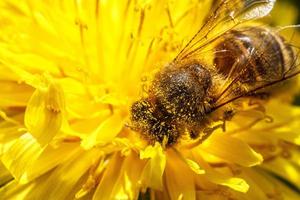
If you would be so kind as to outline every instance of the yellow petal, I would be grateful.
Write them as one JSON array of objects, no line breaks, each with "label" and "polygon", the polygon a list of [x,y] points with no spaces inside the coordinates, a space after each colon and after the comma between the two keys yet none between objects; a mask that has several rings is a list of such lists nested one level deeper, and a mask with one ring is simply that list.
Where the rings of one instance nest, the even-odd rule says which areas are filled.
[{"label": "yellow petal", "polygon": [[36,141],[30,134],[26,133],[19,138],[12,142],[13,144],[9,147],[7,149],[3,154],[1,157],[1,159],[6,168],[7,168],[14,177],[15,179],[20,180],[21,180],[24,173],[28,167],[31,167],[33,162],[37,159],[39,155],[42,151],[42,149],[38,143]]},{"label": "yellow petal", "polygon": [[290,161],[280,157],[279,157],[275,159],[264,163],[262,166],[264,168],[289,181],[295,185],[296,187],[300,189],[300,181],[299,166],[296,165],[291,162]]},{"label": "yellow petal", "polygon": [[12,181],[6,185],[0,188],[0,197],[6,200],[27,200],[26,196],[27,196],[31,189],[34,185],[34,183],[32,184],[27,184],[25,185],[19,184],[17,180],[14,180]]},{"label": "yellow petal", "polygon": [[48,200],[49,199],[63,200],[68,199],[74,199],[76,192],[75,188],[79,188],[81,185],[80,179],[87,173],[89,169],[95,161],[95,160],[99,159],[100,152],[95,150],[95,151],[84,152],[82,151],[76,153],[72,158],[58,166],[49,173],[47,173],[35,180],[35,184],[28,195],[26,197],[28,200],[33,199],[45,199],[46,196]]},{"label": "yellow petal", "polygon": [[103,145],[113,140],[121,130],[124,126],[125,121],[125,117],[118,111],[116,111],[113,115],[101,123],[95,131],[94,131],[82,141],[82,144],[83,148],[88,149],[92,148],[94,145],[98,144]]},{"label": "yellow petal", "polygon": [[214,180],[214,182],[219,184],[222,185],[229,187],[237,191],[245,193],[248,191],[249,187],[249,186],[246,181],[240,178],[236,178],[234,177],[230,178],[220,177],[216,177],[218,176],[217,173],[215,177],[213,176],[212,175],[211,180]]},{"label": "yellow petal", "polygon": [[290,159],[293,164],[299,167],[300,167],[300,151],[297,150],[299,149],[294,149],[296,150],[291,150],[291,158]]},{"label": "yellow petal", "polygon": [[290,200],[294,200],[299,199],[299,192],[294,189],[287,184],[286,183],[284,180],[281,180],[267,173],[262,173],[266,179],[267,177],[269,181],[270,182],[274,184],[276,188],[275,188],[271,197],[271,195],[267,196],[270,198],[275,197],[275,198],[279,196],[278,193],[279,190],[281,192],[279,193],[282,197],[282,199]]},{"label": "yellow petal", "polygon": [[2,154],[1,159],[3,163],[13,176],[21,183],[26,183],[43,174],[70,158],[75,153],[79,150],[79,143],[64,143],[58,147],[53,147],[49,145],[45,148],[41,148],[39,144],[31,135],[27,133],[15,140],[11,146],[6,148],[5,152]]},{"label": "yellow petal", "polygon": [[147,159],[147,162],[143,171],[142,179],[142,183],[144,186],[153,188],[159,190],[161,190],[163,185],[162,182],[162,178],[164,171],[166,163],[166,156],[160,144],[156,142],[155,146],[149,146],[144,150],[140,152],[140,159]]},{"label": "yellow petal", "polygon": [[114,186],[116,182],[119,177],[120,170],[121,170],[124,158],[117,154],[115,154],[109,161],[109,163],[106,170],[103,175],[103,177],[96,190],[93,199],[96,200],[101,200],[112,199],[111,195],[113,190],[113,186]]},{"label": "yellow petal", "polygon": [[20,178],[20,182],[26,182],[30,181],[39,176],[47,172],[57,166],[61,164],[74,156],[74,154],[78,152],[80,148],[79,143],[64,143],[57,147],[47,146],[39,156],[31,165],[26,168],[24,173],[21,179]]},{"label": "yellow petal", "polygon": [[282,130],[278,130],[267,132],[269,134],[265,134],[268,135],[270,137],[275,137],[279,139],[286,140],[284,141],[290,142],[295,144],[300,145],[300,134],[297,130],[299,129],[295,129],[291,130],[287,130],[287,131]]},{"label": "yellow petal", "polygon": [[[135,153],[132,153],[126,157],[123,162],[120,170],[114,172],[119,175],[113,176],[117,179],[113,179],[109,176],[105,176],[105,179],[102,179],[101,183],[97,189],[93,199],[122,199],[126,200],[137,199],[139,193],[140,185],[139,181],[144,163],[145,162],[141,161]],[[107,188],[104,187],[105,185],[110,187],[111,192],[109,193],[106,192]],[[105,194],[110,195],[105,197]],[[111,184],[110,186],[107,184]]]},{"label": "yellow petal", "polygon": [[127,158],[124,163],[123,170],[123,177],[121,177],[121,183],[119,186],[119,188],[117,187],[114,188],[114,192],[116,193],[116,199],[120,196],[124,196],[124,193],[128,198],[129,200],[132,199],[136,199],[139,194],[140,186],[141,188],[140,181],[142,171],[142,167],[144,167],[144,162],[141,161],[136,154],[132,153],[132,155]]},{"label": "yellow petal", "polygon": [[13,178],[9,172],[5,167],[1,161],[0,163],[0,186],[2,186],[8,183],[8,182],[13,180]]},{"label": "yellow petal", "polygon": [[217,200],[228,200],[228,197],[221,193],[222,194],[217,193],[213,193],[209,191],[203,191],[199,190],[201,191],[197,191],[196,195],[197,197],[197,199],[202,199]]},{"label": "yellow petal", "polygon": [[[249,185],[249,189],[246,195],[249,199],[267,199],[269,194],[270,195],[275,193],[277,193],[276,188],[277,188],[273,181],[271,181],[267,178],[265,173],[262,173],[263,170],[259,169],[251,168],[248,169],[244,169],[240,175],[240,177],[244,179]],[[241,194],[240,198],[244,196],[245,198],[245,194]]]},{"label": "yellow petal", "polygon": [[0,106],[5,107],[17,107],[26,106],[29,99],[33,91],[33,89],[29,86],[24,84],[20,84],[16,82],[8,81],[1,81],[0,84]]},{"label": "yellow petal", "polygon": [[[241,134],[237,133],[236,136],[246,142],[256,144],[271,143],[275,144],[280,139],[296,144],[300,144],[300,133],[297,131],[300,127],[300,122],[299,124],[300,116],[300,111],[299,107],[295,106],[290,106],[292,105],[282,103],[277,100],[273,100],[265,106],[267,110],[266,113],[271,116],[273,120],[271,123],[265,120],[263,120],[258,123],[250,129],[245,129]],[[287,112],[281,112],[281,110],[285,110]]]},{"label": "yellow petal", "polygon": [[238,139],[230,136],[225,133],[213,133],[200,147],[200,148],[207,152],[230,162],[239,164],[240,165],[248,167],[257,165],[262,163],[263,159],[263,157],[259,154],[254,151],[249,145],[241,140]]},{"label": "yellow petal", "polygon": [[45,145],[50,142],[55,135],[60,131],[63,119],[64,112],[65,108],[65,103],[64,94],[60,86],[54,82],[50,82],[44,87],[36,89],[31,98],[26,109],[25,116],[25,124],[29,131],[38,141],[41,145]]},{"label": "yellow petal", "polygon": [[205,174],[205,170],[200,167],[199,164],[192,160],[188,159],[185,160],[189,167],[197,174]]},{"label": "yellow petal", "polygon": [[80,199],[85,198],[91,196],[89,199],[93,198],[92,197],[90,194],[94,192],[90,192],[95,189],[96,185],[98,184],[97,180],[105,167],[106,167],[107,163],[104,162],[104,157],[102,157],[98,160],[95,160],[95,163],[91,166],[89,171],[88,173],[88,177],[87,177],[85,182],[83,184],[82,182],[81,188],[77,191],[75,195],[75,199]]},{"label": "yellow petal", "polygon": [[248,191],[249,187],[249,186],[246,181],[241,178],[237,177],[234,177],[224,173],[221,173],[215,170],[206,163],[201,157],[201,155],[198,155],[197,151],[194,150],[193,153],[193,159],[204,169],[206,173],[200,176],[203,176],[207,178],[210,181],[216,184],[226,186],[231,188],[234,190],[245,193]]},{"label": "yellow petal", "polygon": [[35,88],[39,87],[40,83],[41,85],[41,80],[39,76],[31,74],[31,73],[23,69],[22,70],[22,65],[15,63],[16,59],[15,56],[17,55],[13,54],[11,56],[11,51],[10,53],[8,50],[1,48],[0,49],[0,54],[6,55],[10,55],[12,58],[13,61],[8,62],[5,58],[1,57],[0,56],[0,61],[6,66],[5,70],[11,70],[18,78],[18,80],[17,81],[21,83],[22,82],[24,81],[27,84]]},{"label": "yellow petal", "polygon": [[187,199],[192,200],[196,198],[195,190],[194,175],[192,171],[187,164],[172,151],[168,151],[167,163],[165,173],[165,177],[169,195],[172,200],[185,199]]},{"label": "yellow petal", "polygon": [[[3,119],[0,123],[0,141],[1,139],[0,146],[0,156],[11,146],[11,142],[23,135],[26,131],[22,123],[23,119],[23,114],[10,114],[9,112],[15,113],[15,111],[14,110],[10,111],[8,109],[5,113],[1,111],[0,110],[0,114]],[[13,117],[6,116],[9,115]]]}]

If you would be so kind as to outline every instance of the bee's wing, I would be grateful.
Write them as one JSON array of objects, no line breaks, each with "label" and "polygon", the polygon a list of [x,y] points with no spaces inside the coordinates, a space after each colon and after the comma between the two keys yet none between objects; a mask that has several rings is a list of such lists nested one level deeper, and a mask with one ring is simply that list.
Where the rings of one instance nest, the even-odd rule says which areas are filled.
[{"label": "bee's wing", "polygon": [[[294,59],[286,67],[285,65],[285,70],[282,74],[282,76],[270,80],[264,81],[256,81],[255,85],[252,86],[245,90],[240,90],[240,85],[238,82],[243,72],[240,69],[237,73],[228,74],[228,77],[224,77],[228,80],[223,89],[217,96],[214,100],[214,106],[211,108],[210,113],[238,99],[246,97],[251,97],[256,95],[263,94],[263,90],[282,82],[283,81],[290,79],[300,74],[300,47],[295,47],[291,42],[286,44],[293,48],[294,52]],[[248,58],[249,61],[258,55],[251,54]],[[262,51],[260,55],[264,55],[266,52]],[[281,50],[276,53],[281,54]],[[275,56],[277,55],[272,55]]]},{"label": "bee's wing", "polygon": [[283,81],[289,80],[290,79],[298,75],[300,75],[300,70],[298,70],[291,73],[287,74],[281,78],[270,82],[261,84],[257,84],[256,87],[254,87],[249,90],[241,92],[234,92],[236,91],[232,88],[238,88],[233,84],[234,85],[230,86],[231,88],[225,92],[222,96],[222,98],[218,99],[217,103],[209,110],[210,113],[215,111],[216,110],[237,100],[246,97],[252,97],[257,95],[258,98],[260,94],[263,95],[265,94],[259,92],[262,91],[262,90],[277,84]]},{"label": "bee's wing", "polygon": [[182,50],[176,57],[174,60],[175,62],[190,58],[190,57],[195,55],[201,53],[205,46],[209,44],[215,40],[227,31],[233,28],[239,24],[246,21],[256,19],[268,15],[270,11],[271,11],[276,0],[216,0],[217,4],[215,7],[215,9],[207,19],[203,26],[200,29]]}]

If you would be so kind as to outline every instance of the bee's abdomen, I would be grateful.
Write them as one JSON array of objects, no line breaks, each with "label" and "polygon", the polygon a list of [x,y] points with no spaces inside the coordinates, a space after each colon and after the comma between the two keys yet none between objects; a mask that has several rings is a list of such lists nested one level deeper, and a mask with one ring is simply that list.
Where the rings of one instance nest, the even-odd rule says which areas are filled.
[{"label": "bee's abdomen", "polygon": [[280,79],[288,71],[292,64],[294,57],[292,48],[286,44],[283,38],[267,29],[256,27],[250,27],[246,28],[240,29],[230,31],[224,35],[224,39],[216,46],[216,52],[214,62],[219,73],[220,73],[226,77],[234,78],[239,74],[239,82],[244,83],[249,85],[253,85],[258,82],[268,82]]}]

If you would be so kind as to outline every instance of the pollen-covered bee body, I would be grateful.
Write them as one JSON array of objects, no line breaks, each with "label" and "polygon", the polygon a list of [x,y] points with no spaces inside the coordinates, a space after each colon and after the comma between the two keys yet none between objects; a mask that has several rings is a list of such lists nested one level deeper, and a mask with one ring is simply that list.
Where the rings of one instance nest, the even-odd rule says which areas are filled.
[{"label": "pollen-covered bee body", "polygon": [[199,115],[203,115],[205,112],[205,108],[203,104],[207,97],[208,90],[211,86],[211,81],[212,77],[209,71],[198,63],[190,63],[180,67],[176,66],[169,66],[165,68],[160,72],[156,75],[152,85],[150,93],[152,93],[159,102],[161,102],[170,113],[176,113],[177,118],[183,121],[195,120],[199,118]]},{"label": "pollen-covered bee body", "polygon": [[144,136],[151,141],[157,141],[162,143],[164,139],[167,146],[171,145],[177,141],[178,137],[186,131],[190,133],[191,137],[196,137],[206,120],[206,114],[210,108],[207,101],[209,97],[208,92],[212,85],[211,74],[208,70],[196,62],[192,62],[185,65],[181,66],[171,64],[160,71],[156,74],[149,89],[149,93],[148,97],[134,103],[131,109],[133,126],[142,133],[144,133]]},{"label": "pollen-covered bee body", "polygon": [[[275,0],[220,0],[220,3],[204,25],[181,51],[172,62],[156,73],[149,87],[147,96],[133,103],[131,110],[131,128],[138,132],[151,143],[158,142],[167,146],[173,146],[184,135],[188,135],[192,139],[198,139],[200,143],[210,135],[215,129],[221,127],[225,131],[225,121],[231,119],[238,108],[237,100],[250,99],[265,96],[273,95],[273,91],[277,90],[276,85],[290,79],[300,73],[297,68],[299,60],[290,44],[283,39],[278,33],[270,28],[254,26],[239,26],[242,22],[267,15],[273,6]],[[213,122],[221,121],[223,123],[213,126]],[[207,56],[209,51],[212,56]],[[263,102],[266,99],[259,99]]]}]

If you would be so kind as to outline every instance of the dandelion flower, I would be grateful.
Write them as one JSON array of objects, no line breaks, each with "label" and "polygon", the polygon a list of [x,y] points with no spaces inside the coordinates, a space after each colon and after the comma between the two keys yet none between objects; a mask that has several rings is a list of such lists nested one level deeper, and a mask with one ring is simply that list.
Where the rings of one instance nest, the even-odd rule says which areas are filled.
[{"label": "dandelion flower", "polygon": [[151,74],[174,58],[179,51],[201,26],[212,8],[214,1],[210,0],[197,1],[139,0],[134,1],[100,0],[83,1],[79,0],[26,1],[2,0],[0,4],[0,175],[0,199],[62,199],[131,199],[271,199],[299,199],[300,183],[300,136],[299,132],[300,108],[281,98],[271,100],[263,106],[251,106],[246,103],[240,113],[227,123],[225,133],[220,129],[215,130],[202,144],[192,146],[184,145],[166,149],[161,143],[150,144],[138,133],[127,127],[130,119],[130,105],[142,95]]}]

